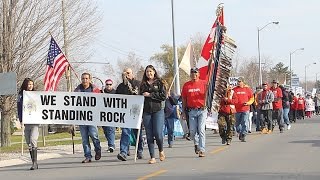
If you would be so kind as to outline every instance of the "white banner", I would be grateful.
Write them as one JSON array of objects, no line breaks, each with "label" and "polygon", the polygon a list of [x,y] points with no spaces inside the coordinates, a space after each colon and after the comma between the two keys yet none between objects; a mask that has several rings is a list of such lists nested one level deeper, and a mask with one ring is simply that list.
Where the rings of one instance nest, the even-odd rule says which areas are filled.
[{"label": "white banner", "polygon": [[36,91],[24,91],[23,102],[23,124],[67,124],[84,125],[107,126],[140,129],[142,118],[144,99],[144,97],[139,95],[124,95],[116,94],[96,93],[74,92],[58,92]]},{"label": "white banner", "polygon": [[218,114],[217,112],[213,112],[207,116],[206,121],[206,128],[209,129],[214,129],[218,130],[218,124],[217,122],[218,118]]}]

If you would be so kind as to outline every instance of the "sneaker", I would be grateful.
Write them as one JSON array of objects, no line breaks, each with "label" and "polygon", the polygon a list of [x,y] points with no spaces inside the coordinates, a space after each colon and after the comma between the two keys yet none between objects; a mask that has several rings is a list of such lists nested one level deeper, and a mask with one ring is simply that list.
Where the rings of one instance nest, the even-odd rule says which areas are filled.
[{"label": "sneaker", "polygon": [[291,129],[291,125],[289,124],[287,127],[288,131],[289,130]]},{"label": "sneaker", "polygon": [[245,137],[245,135],[242,135],[241,142],[246,142]]},{"label": "sneaker", "polygon": [[114,148],[113,147],[109,147],[107,151],[109,153],[113,153],[114,152]]},{"label": "sneaker", "polygon": [[186,140],[191,141],[191,140],[190,136],[186,136]]},{"label": "sneaker", "polygon": [[95,155],[95,160],[100,160],[101,158],[101,151],[97,151]]},{"label": "sneaker", "polygon": [[272,130],[268,130],[266,134],[271,134],[272,132]]},{"label": "sneaker", "polygon": [[125,155],[121,153],[120,152],[117,156],[118,159],[122,161],[126,161],[127,159]]},{"label": "sneaker", "polygon": [[199,157],[205,157],[205,153],[201,151],[199,153]]},{"label": "sneaker", "polygon": [[261,132],[263,134],[267,134],[268,131],[267,128],[263,128]]},{"label": "sneaker", "polygon": [[231,140],[229,139],[228,139],[226,144],[229,145],[231,144]]},{"label": "sneaker", "polygon": [[151,158],[148,162],[150,164],[155,164],[156,162],[155,158]]},{"label": "sneaker", "polygon": [[90,163],[91,161],[91,159],[90,158],[86,158],[86,159],[81,162],[84,163]]},{"label": "sneaker", "polygon": [[172,148],[174,146],[171,144],[169,144],[168,148]]},{"label": "sneaker", "polygon": [[280,133],[283,133],[285,131],[282,129],[280,129]]},{"label": "sneaker", "polygon": [[143,154],[142,153],[138,153],[137,158],[139,159],[143,159]]},{"label": "sneaker", "polygon": [[130,150],[128,150],[127,155],[128,156],[132,155],[131,154]]},{"label": "sneaker", "polygon": [[196,154],[198,154],[200,150],[199,149],[198,145],[195,145],[194,148]]}]

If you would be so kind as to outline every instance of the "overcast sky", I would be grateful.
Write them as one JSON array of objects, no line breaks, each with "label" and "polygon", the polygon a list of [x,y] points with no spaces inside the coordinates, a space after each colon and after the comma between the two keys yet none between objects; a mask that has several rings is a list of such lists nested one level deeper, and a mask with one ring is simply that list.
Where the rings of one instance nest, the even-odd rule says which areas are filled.
[{"label": "overcast sky", "polygon": [[[292,55],[292,70],[304,81],[305,66],[314,62],[318,64],[309,67],[307,73],[308,80],[315,80],[317,72],[320,80],[320,59],[318,42],[320,39],[319,31],[320,33],[320,0],[270,0],[266,1],[260,0],[228,0],[224,1],[206,0],[174,0],[175,26],[176,44],[179,45],[185,44],[189,41],[190,37],[198,33],[207,36],[215,18],[215,11],[218,4],[224,2],[224,8],[225,24],[228,29],[228,35],[233,38],[238,46],[238,55],[242,58],[250,58],[258,55],[257,46],[257,28],[260,28],[272,21],[280,21],[279,25],[272,24],[268,26],[260,32],[260,38],[261,56],[271,58],[274,64],[282,62],[289,67],[289,57],[290,53],[299,48],[305,48],[305,51],[298,51]],[[93,42],[94,46],[94,56],[96,61],[107,61],[112,62],[120,58],[126,57],[129,52],[134,52],[141,58],[146,60],[155,53],[160,52],[160,46],[163,44],[172,44],[171,0],[98,0],[99,10],[103,13],[102,30],[97,39]],[[102,70],[95,68],[95,72]],[[98,75],[105,78],[103,74]]]}]

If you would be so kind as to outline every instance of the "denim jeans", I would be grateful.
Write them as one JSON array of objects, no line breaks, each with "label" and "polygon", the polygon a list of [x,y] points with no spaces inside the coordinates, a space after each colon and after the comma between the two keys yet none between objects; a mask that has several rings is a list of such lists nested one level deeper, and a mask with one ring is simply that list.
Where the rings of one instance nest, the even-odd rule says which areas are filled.
[{"label": "denim jeans", "polygon": [[[189,116],[190,133],[190,137],[194,140],[194,144],[197,145],[199,145],[199,149],[201,152],[205,152],[205,126],[207,115],[207,110],[195,109],[191,109],[188,114]],[[196,135],[197,133],[199,138],[195,137]]]},{"label": "denim jeans", "polygon": [[[142,129],[140,129],[139,139],[138,146],[137,154],[141,154],[142,156],[143,150],[143,142],[142,133]],[[136,138],[137,138],[138,130],[139,129],[132,129],[132,131]]]},{"label": "denim jeans", "polygon": [[122,134],[121,132],[120,145],[120,154],[127,156],[128,151],[130,146],[130,139],[131,129],[129,128],[121,128]]},{"label": "denim jeans", "polygon": [[246,135],[248,132],[249,115],[249,111],[245,111],[247,112],[238,112],[234,115],[236,115],[236,122],[235,124],[237,133],[244,135]]},{"label": "denim jeans", "polygon": [[283,108],[283,116],[284,122],[287,126],[288,125],[290,124],[289,117],[289,110],[291,109],[287,108]]},{"label": "denim jeans", "polygon": [[164,115],[164,111],[162,108],[161,110],[153,113],[149,113],[145,112],[143,114],[143,123],[145,127],[147,139],[148,146],[149,152],[151,158],[155,158],[154,147],[154,139],[155,139],[158,146],[159,152],[162,152],[163,150],[163,133],[164,119],[165,119]]},{"label": "denim jeans", "polygon": [[274,124],[275,124],[275,121],[276,119],[279,126],[279,130],[283,130],[284,126],[283,110],[283,108],[279,108],[281,109],[273,110],[272,116]]},{"label": "denim jeans", "polygon": [[108,148],[113,147],[111,148],[115,149],[115,129],[116,129],[115,127],[103,126],[102,129],[103,127],[104,134],[107,140]]},{"label": "denim jeans", "polygon": [[167,128],[168,140],[168,144],[171,145],[173,144],[174,134],[174,124],[175,118],[165,118],[165,127]]},{"label": "denim jeans", "polygon": [[92,158],[91,151],[91,147],[89,139],[89,135],[93,143],[95,150],[95,152],[101,151],[100,141],[98,135],[98,130],[96,126],[88,125],[79,125],[81,135],[82,139],[82,143],[84,152],[84,156],[91,159]]}]

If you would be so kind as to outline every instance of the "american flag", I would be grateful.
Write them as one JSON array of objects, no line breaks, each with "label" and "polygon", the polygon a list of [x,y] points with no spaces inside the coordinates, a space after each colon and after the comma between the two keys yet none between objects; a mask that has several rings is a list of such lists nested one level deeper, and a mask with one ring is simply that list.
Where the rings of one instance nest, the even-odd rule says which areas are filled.
[{"label": "american flag", "polygon": [[57,88],[57,86],[61,77],[65,71],[67,66],[69,65],[69,64],[65,56],[62,52],[58,45],[54,39],[55,38],[51,37],[50,45],[48,53],[47,62],[47,67],[44,81],[45,87],[45,91],[49,91],[50,90],[55,91]]}]

